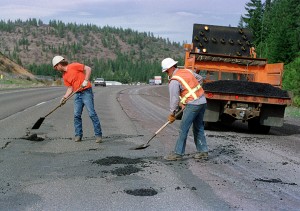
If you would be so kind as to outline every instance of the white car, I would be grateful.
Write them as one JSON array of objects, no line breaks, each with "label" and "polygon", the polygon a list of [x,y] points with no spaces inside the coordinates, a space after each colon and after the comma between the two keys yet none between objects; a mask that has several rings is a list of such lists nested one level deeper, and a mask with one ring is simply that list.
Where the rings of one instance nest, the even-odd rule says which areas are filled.
[{"label": "white car", "polygon": [[106,83],[104,79],[105,78],[96,78],[94,81],[94,85],[97,86],[101,86],[106,87]]}]

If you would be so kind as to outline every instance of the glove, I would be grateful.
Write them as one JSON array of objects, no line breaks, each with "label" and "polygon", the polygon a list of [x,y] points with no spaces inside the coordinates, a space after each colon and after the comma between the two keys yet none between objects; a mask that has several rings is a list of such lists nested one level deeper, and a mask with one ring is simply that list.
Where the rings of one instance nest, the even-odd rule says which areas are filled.
[{"label": "glove", "polygon": [[83,88],[87,86],[88,84],[88,80],[84,80],[81,86]]},{"label": "glove", "polygon": [[176,119],[174,114],[170,114],[168,117],[168,121],[171,123],[173,123]]},{"label": "glove", "polygon": [[65,104],[66,102],[66,98],[64,97],[60,100],[60,104],[61,106]]}]

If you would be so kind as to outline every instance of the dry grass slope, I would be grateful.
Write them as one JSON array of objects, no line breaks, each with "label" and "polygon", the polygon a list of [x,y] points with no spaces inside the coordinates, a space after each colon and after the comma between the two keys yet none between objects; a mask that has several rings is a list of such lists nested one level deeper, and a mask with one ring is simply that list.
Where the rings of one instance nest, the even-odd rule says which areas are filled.
[{"label": "dry grass slope", "polygon": [[22,78],[28,78],[33,79],[35,78],[33,74],[32,74],[27,70],[21,66],[12,61],[5,56],[1,53],[0,54],[0,74],[4,75],[5,76],[16,76]]}]

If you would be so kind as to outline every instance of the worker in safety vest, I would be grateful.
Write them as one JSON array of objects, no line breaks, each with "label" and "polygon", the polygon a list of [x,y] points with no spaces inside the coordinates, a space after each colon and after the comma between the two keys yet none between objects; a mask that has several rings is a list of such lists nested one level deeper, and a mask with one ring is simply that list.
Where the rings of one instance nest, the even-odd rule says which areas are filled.
[{"label": "worker in safety vest", "polygon": [[187,69],[181,69],[177,68],[178,61],[175,61],[171,58],[166,58],[161,62],[162,68],[162,72],[166,72],[170,79],[169,83],[170,105],[170,110],[171,114],[168,116],[168,120],[171,124],[176,120],[175,114],[179,106],[183,109],[183,113],[182,118],[180,125],[180,129],[179,136],[177,140],[174,152],[171,153],[164,158],[167,160],[173,161],[182,159],[183,154],[184,156],[187,138],[190,127],[193,125],[194,142],[196,146],[197,152],[194,156],[195,159],[208,159],[208,149],[205,135],[204,130],[204,124],[203,119],[206,107],[207,102],[205,97],[203,88],[201,87],[202,81],[202,77],[191,70]]}]

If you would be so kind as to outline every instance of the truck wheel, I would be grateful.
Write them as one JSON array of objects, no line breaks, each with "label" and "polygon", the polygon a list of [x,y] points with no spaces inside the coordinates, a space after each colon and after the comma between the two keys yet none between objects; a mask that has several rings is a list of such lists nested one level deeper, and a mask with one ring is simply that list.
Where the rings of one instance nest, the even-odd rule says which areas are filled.
[{"label": "truck wheel", "polygon": [[228,126],[232,125],[235,121],[235,120],[236,119],[231,116],[226,114],[222,114],[221,119],[221,123],[227,125]]},{"label": "truck wheel", "polygon": [[204,129],[206,130],[210,130],[215,131],[216,130],[220,130],[220,126],[221,128],[220,123],[221,122],[204,122]]},{"label": "truck wheel", "polygon": [[268,134],[270,130],[271,127],[269,126],[261,125],[259,119],[260,118],[254,118],[249,120],[248,121],[248,128],[251,132],[255,133],[264,134]]},{"label": "truck wheel", "polygon": [[212,122],[204,122],[204,126],[205,130],[211,130],[212,128]]}]

